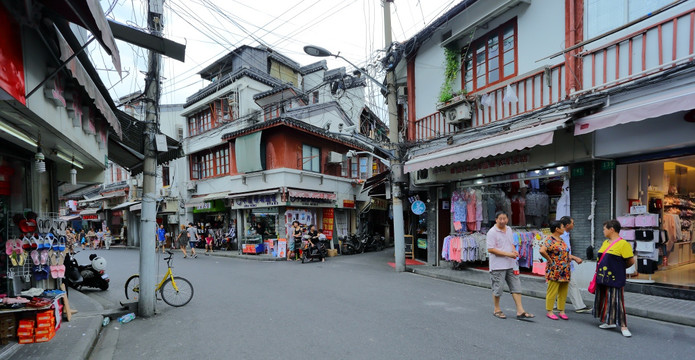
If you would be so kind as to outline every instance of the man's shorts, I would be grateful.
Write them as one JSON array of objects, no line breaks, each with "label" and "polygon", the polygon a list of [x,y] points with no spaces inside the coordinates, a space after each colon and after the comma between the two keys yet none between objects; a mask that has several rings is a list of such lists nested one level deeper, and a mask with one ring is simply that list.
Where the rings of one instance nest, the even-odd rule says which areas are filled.
[{"label": "man's shorts", "polygon": [[490,274],[492,285],[492,289],[493,295],[497,297],[501,297],[504,289],[504,286],[502,282],[504,280],[507,284],[511,293],[521,293],[521,287],[520,280],[518,275],[514,275],[513,269],[507,269],[503,270],[491,270]]},{"label": "man's shorts", "polygon": [[190,248],[195,248],[197,243],[197,241],[189,241],[189,244]]}]

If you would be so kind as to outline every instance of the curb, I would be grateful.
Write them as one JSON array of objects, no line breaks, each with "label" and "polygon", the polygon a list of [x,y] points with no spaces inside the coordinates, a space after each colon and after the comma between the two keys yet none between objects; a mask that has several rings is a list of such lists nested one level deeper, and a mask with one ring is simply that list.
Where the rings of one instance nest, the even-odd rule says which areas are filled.
[{"label": "curb", "polygon": [[90,303],[97,309],[97,313],[85,313],[84,319],[89,319],[90,321],[88,328],[85,333],[86,335],[76,342],[72,352],[67,358],[78,359],[87,359],[92,351],[94,346],[97,342],[102,328],[103,315],[99,312],[104,312],[104,307],[98,302],[87,295],[75,289],[71,289],[71,291],[77,293]]},{"label": "curb", "polygon": [[232,254],[218,253],[213,253],[208,256],[218,257],[222,257],[242,259],[252,261],[270,262],[283,261],[287,260],[284,258],[280,258],[268,256],[260,255],[248,255],[238,254],[230,253]]},{"label": "curb", "polygon": [[[657,310],[646,309],[641,307],[631,306],[625,306],[626,313],[635,316],[672,323],[689,326],[695,326],[695,318],[689,317],[685,317]],[[415,267],[406,267],[406,271],[419,275],[468,285],[490,289],[492,285],[488,282],[482,282],[480,281],[439,274],[434,274],[427,271],[423,271]],[[523,289],[521,295],[544,299],[547,294],[543,291]],[[588,300],[584,299],[585,303],[593,306],[593,300]],[[522,279],[526,278],[522,276]]]}]

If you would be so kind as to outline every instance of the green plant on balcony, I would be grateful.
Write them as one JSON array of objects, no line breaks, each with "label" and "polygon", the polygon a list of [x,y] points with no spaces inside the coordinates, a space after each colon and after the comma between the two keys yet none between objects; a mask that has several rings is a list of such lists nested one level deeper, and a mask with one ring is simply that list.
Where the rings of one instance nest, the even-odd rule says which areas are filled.
[{"label": "green plant on balcony", "polygon": [[465,94],[465,90],[457,91],[453,91],[453,84],[460,70],[460,57],[457,51],[446,46],[444,50],[445,54],[445,78],[440,90],[439,99],[438,99],[440,103],[445,103],[460,94]]}]

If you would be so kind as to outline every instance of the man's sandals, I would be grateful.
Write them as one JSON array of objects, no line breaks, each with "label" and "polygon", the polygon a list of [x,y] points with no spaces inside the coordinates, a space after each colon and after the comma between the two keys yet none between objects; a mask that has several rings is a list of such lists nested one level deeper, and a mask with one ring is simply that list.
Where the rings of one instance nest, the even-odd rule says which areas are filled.
[{"label": "man's sandals", "polygon": [[505,319],[508,317],[501,311],[497,311],[493,313],[494,316],[500,319]]},{"label": "man's sandals", "polygon": [[522,313],[517,315],[517,319],[520,320],[529,320],[536,317],[535,316],[535,315],[527,313],[528,312],[524,312]]}]

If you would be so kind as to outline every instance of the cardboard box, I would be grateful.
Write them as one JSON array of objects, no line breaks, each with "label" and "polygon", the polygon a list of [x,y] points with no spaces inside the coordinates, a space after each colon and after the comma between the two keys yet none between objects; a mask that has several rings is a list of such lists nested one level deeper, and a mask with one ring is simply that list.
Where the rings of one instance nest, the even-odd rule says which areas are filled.
[{"label": "cardboard box", "polygon": [[55,321],[41,321],[36,323],[36,329],[45,328],[55,328]]},{"label": "cardboard box", "polygon": [[35,322],[32,320],[20,320],[19,323],[19,329],[33,329],[35,325]]},{"label": "cardboard box", "polygon": [[31,329],[19,329],[17,332],[17,336],[20,337],[33,337],[34,333],[34,329],[33,328]]},{"label": "cardboard box", "polygon": [[56,332],[50,332],[49,334],[38,336],[36,336],[34,340],[36,343],[47,342],[49,341],[54,337],[55,333]]},{"label": "cardboard box", "polygon": [[337,256],[337,249],[329,249],[328,248],[327,253],[329,257],[333,257]]},{"label": "cardboard box", "polygon": [[37,337],[50,334],[51,332],[55,332],[55,329],[51,328],[37,328],[34,335]]},{"label": "cardboard box", "polygon": [[18,343],[21,344],[26,344],[35,343],[33,335],[32,337],[21,337],[18,339]]},{"label": "cardboard box", "polygon": [[55,321],[55,315],[51,312],[52,313],[45,314],[41,313],[37,314],[36,318],[37,322],[52,320]]}]

